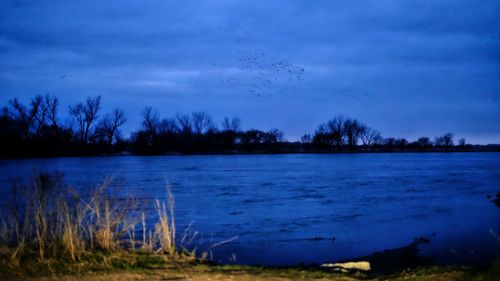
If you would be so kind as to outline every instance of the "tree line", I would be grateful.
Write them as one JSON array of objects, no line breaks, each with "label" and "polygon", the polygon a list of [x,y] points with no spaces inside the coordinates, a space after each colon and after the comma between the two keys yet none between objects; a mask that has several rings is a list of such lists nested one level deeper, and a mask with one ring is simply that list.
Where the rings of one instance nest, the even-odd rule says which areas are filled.
[{"label": "tree line", "polygon": [[277,151],[280,145],[284,142],[283,133],[277,129],[266,131],[252,129],[245,131],[241,129],[241,120],[237,117],[225,117],[222,122],[220,129],[210,116],[204,112],[194,112],[191,114],[186,114],[178,113],[174,116],[161,118],[159,112],[150,107],[146,107],[142,112],[142,118],[141,127],[138,131],[132,132],[130,140],[131,151],[140,154],[153,154],[173,152],[188,153],[228,152],[240,150],[248,152],[264,150],[265,151]]},{"label": "tree line", "polygon": [[16,99],[11,100],[2,110],[0,117],[0,156],[7,157],[81,155],[111,154],[118,153],[149,154],[180,153],[251,153],[266,152],[270,153],[291,152],[344,152],[367,151],[406,151],[465,150],[473,148],[461,137],[455,146],[453,134],[447,133],[433,139],[422,137],[412,142],[402,138],[385,138],[376,130],[353,118],[338,116],[320,125],[313,134],[305,134],[299,142],[289,142],[285,140],[283,132],[277,129],[266,131],[255,129],[243,130],[239,117],[224,117],[219,127],[207,112],[194,112],[190,114],[178,113],[170,117],[162,117],[159,112],[151,107],[146,107],[141,114],[142,120],[139,128],[131,134],[130,138],[124,138],[121,129],[127,120],[124,110],[117,108],[109,112],[103,112],[101,96],[90,97],[67,108],[67,118],[61,118],[59,113],[60,105],[57,97],[50,95],[32,97],[26,105]]},{"label": "tree line", "polygon": [[85,102],[76,103],[68,108],[69,119],[62,121],[59,115],[59,101],[57,97],[50,95],[37,95],[27,104],[23,104],[17,99],[10,100],[8,105],[3,108],[0,118],[0,144],[1,154],[5,156],[43,156],[77,154],[98,153],[110,153],[123,148],[120,128],[126,121],[124,110],[118,109],[103,115],[101,105],[101,97],[88,97]]},{"label": "tree line", "polygon": [[435,137],[433,141],[428,137],[421,137],[416,140],[411,142],[404,138],[395,138],[391,137],[385,138],[381,136],[380,132],[355,119],[349,118],[339,115],[320,125],[313,135],[306,134],[301,138],[301,142],[317,147],[330,148],[336,151],[365,151],[388,150],[417,150],[421,151],[438,150],[450,150],[454,148],[465,149],[473,147],[469,144],[467,144],[465,138],[460,138],[455,145],[453,133],[446,133],[443,135]]}]

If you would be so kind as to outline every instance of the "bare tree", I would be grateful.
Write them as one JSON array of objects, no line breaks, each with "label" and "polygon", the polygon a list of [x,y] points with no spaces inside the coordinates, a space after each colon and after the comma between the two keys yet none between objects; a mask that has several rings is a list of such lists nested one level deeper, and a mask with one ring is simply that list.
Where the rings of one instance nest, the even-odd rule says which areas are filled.
[{"label": "bare tree", "polygon": [[21,104],[17,98],[9,101],[9,105],[8,112],[11,118],[17,121],[22,133],[23,137],[27,140],[30,136],[30,130],[34,117],[32,111],[27,109],[23,104]]},{"label": "bare tree", "polygon": [[264,136],[264,142],[273,144],[277,143],[285,141],[284,140],[284,133],[281,131],[277,129],[272,129],[265,133]]},{"label": "bare tree", "polygon": [[397,140],[396,138],[395,144],[398,148],[403,149],[409,144],[408,140],[404,138],[398,138]]},{"label": "bare tree", "polygon": [[69,113],[71,117],[72,115],[72,121],[73,125],[71,126],[76,126],[75,130],[77,131],[73,134],[75,134],[79,140],[80,143],[84,143],[85,120],[85,118],[83,109],[84,105],[81,103],[69,107]]},{"label": "bare tree", "polygon": [[101,108],[101,99],[100,95],[95,97],[88,97],[85,104],[81,103],[71,106],[69,110],[70,114],[73,118],[77,125],[77,134],[79,138],[81,143],[85,144],[89,143],[89,140],[94,137],[95,130],[97,121],[99,117],[98,114]]},{"label": "bare tree", "polygon": [[420,137],[416,142],[417,145],[421,148],[430,147],[432,144],[429,138],[427,137]]},{"label": "bare tree", "polygon": [[116,109],[110,114],[106,114],[104,118],[100,121],[98,126],[100,134],[107,144],[111,146],[119,137],[120,132],[119,129],[126,121],[125,115],[122,109]]},{"label": "bare tree", "polygon": [[237,117],[233,117],[231,120],[229,117],[225,117],[222,123],[222,129],[225,131],[237,132],[241,130],[241,123],[239,118]]},{"label": "bare tree", "polygon": [[111,141],[110,144],[112,143],[113,139],[117,139],[120,133],[119,129],[127,120],[124,111],[121,109],[115,109],[112,114],[112,129],[110,132],[110,137]]},{"label": "bare tree", "polygon": [[101,99],[100,95],[94,98],[88,97],[85,106],[83,107],[85,119],[85,126],[84,137],[85,141],[89,141],[88,140],[91,135],[92,131],[95,126],[96,121],[98,118],[98,113],[101,107],[100,105]]},{"label": "bare tree", "polygon": [[301,142],[304,143],[311,143],[313,139],[311,135],[309,134],[304,134],[301,138]]},{"label": "bare tree", "polygon": [[328,121],[321,129],[331,136],[331,140],[333,141],[333,145],[340,146],[344,143],[344,124],[345,120],[343,116],[340,115]]},{"label": "bare tree", "polygon": [[44,106],[44,98],[40,95],[36,95],[31,101],[31,113],[33,117],[33,123],[32,121],[33,129],[33,134],[35,137],[39,137],[42,129],[45,125],[46,124],[47,112],[46,108]]},{"label": "bare tree", "polygon": [[10,106],[7,111],[11,118],[17,121],[20,128],[22,134],[25,139],[28,139],[33,137],[36,138],[40,137],[43,128],[47,125],[48,113],[48,108],[45,106],[44,99],[41,95],[38,95],[31,99],[31,100],[28,108],[22,104],[16,99],[11,100],[9,103]]},{"label": "bare tree", "polygon": [[182,132],[187,133],[191,133],[192,129],[191,123],[191,119],[189,115],[177,113],[176,116],[176,120],[179,128]]},{"label": "bare tree", "polygon": [[396,146],[397,140],[396,138],[390,137],[388,138],[384,138],[383,143],[386,146],[392,147]]},{"label": "bare tree", "polygon": [[448,148],[453,146],[454,144],[453,139],[454,135],[450,133],[447,133],[442,136],[436,137],[434,142],[436,146],[440,146]]},{"label": "bare tree", "polygon": [[366,126],[361,123],[355,119],[346,119],[344,123],[344,132],[347,139],[347,144],[350,146],[356,146],[360,137],[364,132],[366,130]]},{"label": "bare tree", "polygon": [[363,144],[368,146],[370,145],[377,144],[381,139],[380,133],[376,130],[373,129],[369,127],[366,127],[361,134],[360,137]]},{"label": "bare tree", "polygon": [[143,130],[145,130],[148,134],[151,137],[155,136],[158,132],[159,129],[160,117],[158,112],[153,110],[152,107],[147,107],[142,111],[143,121],[142,119],[142,124]]},{"label": "bare tree", "polygon": [[453,142],[454,135],[452,133],[448,133],[444,135],[443,136],[443,142],[444,146],[449,147],[454,146],[454,140]]},{"label": "bare tree", "polygon": [[56,127],[58,126],[57,121],[58,123],[57,116],[57,111],[59,103],[57,97],[53,96],[51,96],[47,94],[44,98],[44,102],[43,105],[45,109],[47,116],[51,123],[52,127]]},{"label": "bare tree", "polygon": [[159,126],[159,133],[173,133],[178,131],[178,128],[175,119],[165,118],[164,118],[160,121]]},{"label": "bare tree", "polygon": [[466,146],[466,139],[464,138],[460,138],[458,141],[458,145],[462,147]]},{"label": "bare tree", "polygon": [[213,125],[211,118],[207,113],[203,112],[195,112],[193,113],[192,114],[192,125],[195,133],[198,134],[202,134],[207,130]]}]

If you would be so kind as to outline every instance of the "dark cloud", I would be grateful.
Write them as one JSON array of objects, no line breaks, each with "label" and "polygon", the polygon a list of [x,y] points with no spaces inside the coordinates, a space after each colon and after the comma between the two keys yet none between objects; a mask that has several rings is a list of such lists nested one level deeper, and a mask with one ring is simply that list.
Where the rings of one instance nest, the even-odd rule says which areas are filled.
[{"label": "dark cloud", "polygon": [[138,114],[144,106],[153,105],[166,114],[182,111],[207,110],[219,119],[225,115],[240,115],[246,127],[281,127],[292,140],[304,132],[314,130],[320,121],[340,113],[356,117],[381,130],[383,134],[413,137],[421,134],[434,135],[450,130],[475,142],[500,142],[500,33],[500,3],[496,1],[388,1],[149,1],[4,1],[0,3],[0,103],[5,104],[11,97],[20,97],[25,100],[31,96],[48,92],[58,95],[65,106],[90,95],[102,95],[108,107],[121,106],[129,113],[128,131],[138,125]]}]

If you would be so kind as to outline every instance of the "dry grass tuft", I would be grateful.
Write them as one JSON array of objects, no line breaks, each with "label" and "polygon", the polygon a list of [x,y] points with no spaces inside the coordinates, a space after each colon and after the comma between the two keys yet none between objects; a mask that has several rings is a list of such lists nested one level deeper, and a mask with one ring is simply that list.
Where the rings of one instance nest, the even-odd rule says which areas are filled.
[{"label": "dry grass tuft", "polygon": [[[50,265],[52,260],[66,259],[70,262],[76,263],[88,258],[88,256],[100,251],[106,253],[134,252],[138,248],[143,253],[164,254],[171,259],[180,259],[182,255],[177,249],[174,213],[174,197],[167,186],[167,203],[154,200],[154,206],[158,215],[158,221],[148,228],[146,213],[140,210],[136,201],[130,197],[120,198],[116,189],[111,187],[112,179],[108,178],[86,195],[74,191],[63,182],[61,173],[38,173],[31,180],[24,184],[14,184],[11,193],[5,203],[0,205],[0,241],[0,263],[12,267],[18,267],[24,260],[29,259],[35,255],[40,263]],[[99,263],[106,265],[111,263],[104,257]],[[140,231],[137,236],[136,229]]]},{"label": "dry grass tuft", "polygon": [[168,203],[168,212],[164,202],[160,202],[159,200],[155,200],[155,206],[159,217],[159,221],[156,225],[155,230],[155,234],[158,238],[162,251],[171,255],[175,254],[176,250],[175,245],[175,233],[176,233],[174,217],[174,199],[169,187],[167,187]]}]

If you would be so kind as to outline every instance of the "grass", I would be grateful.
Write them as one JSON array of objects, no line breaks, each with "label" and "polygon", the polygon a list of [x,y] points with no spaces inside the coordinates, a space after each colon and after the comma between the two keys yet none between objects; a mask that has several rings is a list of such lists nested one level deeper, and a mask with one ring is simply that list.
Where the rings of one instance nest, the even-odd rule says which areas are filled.
[{"label": "grass", "polygon": [[275,278],[277,277],[292,280],[416,280],[420,281],[425,280],[454,280],[487,281],[495,281],[499,280],[500,272],[500,259],[496,259],[489,267],[479,268],[464,266],[424,266],[413,268],[390,274],[377,274],[358,272],[344,273],[327,271],[314,267],[265,267],[253,266],[225,265],[209,266],[201,265],[200,267],[206,267],[205,270],[211,272],[229,275],[234,274],[238,275],[244,273],[253,276],[271,277]]},{"label": "grass", "polygon": [[[167,187],[167,203],[156,199],[154,205],[157,212],[157,222],[148,230],[145,213],[140,210],[136,201],[130,197],[120,198],[111,195],[118,194],[117,190],[111,187],[111,179],[105,180],[86,195],[75,191],[69,186],[65,184],[61,173],[37,173],[25,184],[16,183],[2,206],[0,225],[0,270],[4,273],[25,271],[29,274],[33,272],[42,272],[55,270],[64,272],[85,269],[95,270],[117,268],[145,268],[156,265],[163,261],[193,261],[195,256],[186,254],[186,251],[178,251],[176,245],[176,230],[174,217],[174,197]],[[142,230],[137,240],[136,227]]]},{"label": "grass", "polygon": [[[15,280],[17,276],[22,280],[45,280],[44,278],[51,277],[51,280],[62,278],[66,280],[94,280],[95,276],[100,276],[102,280],[108,280],[107,276],[115,276],[109,279],[125,281],[130,280],[228,280],[236,281],[242,280],[419,280],[464,280],[479,281],[498,280],[498,272],[491,269],[483,271],[465,267],[424,267],[386,275],[371,275],[363,273],[348,273],[350,274],[323,271],[316,268],[308,268],[294,267],[282,268],[247,266],[227,265],[220,266],[216,265],[189,263],[181,263],[173,264],[165,259],[163,255],[153,255],[149,253],[133,253],[109,256],[102,253],[93,253],[93,267],[79,267],[73,263],[66,264],[58,263],[53,263],[42,266],[36,262],[30,265],[31,269],[27,272],[11,272],[7,275],[0,275],[0,280]],[[183,276],[183,278],[167,278],[165,277]],[[104,267],[105,262],[108,267]]]}]

